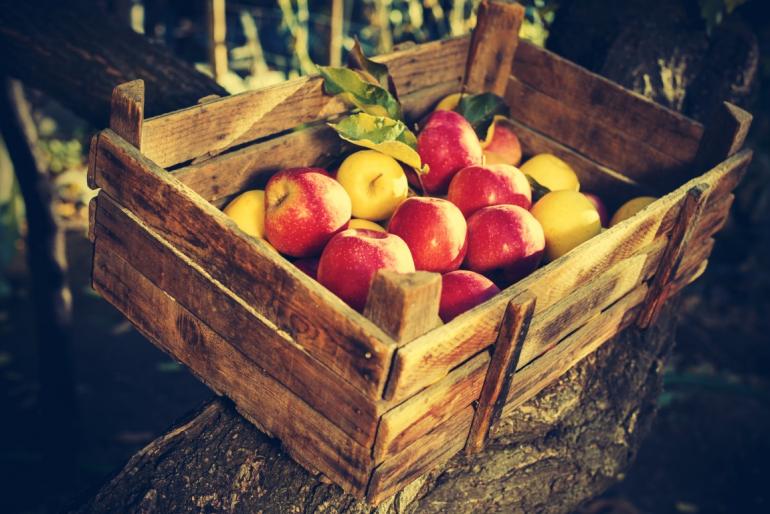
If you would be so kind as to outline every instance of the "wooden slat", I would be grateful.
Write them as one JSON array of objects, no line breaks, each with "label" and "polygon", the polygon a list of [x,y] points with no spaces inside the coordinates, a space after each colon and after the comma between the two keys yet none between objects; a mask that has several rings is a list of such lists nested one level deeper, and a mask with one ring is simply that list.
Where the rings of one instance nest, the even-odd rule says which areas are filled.
[{"label": "wooden slat", "polygon": [[383,415],[380,424],[374,449],[374,462],[378,463],[400,452],[442,423],[455,418],[458,412],[464,409],[479,397],[490,360],[489,352],[483,352],[454,370],[441,380],[412,397]]},{"label": "wooden slat", "polygon": [[725,159],[737,153],[743,146],[751,125],[753,117],[751,114],[728,102],[724,102],[714,113],[707,126],[697,153],[694,164],[696,170],[703,170],[708,169]]},{"label": "wooden slat", "polygon": [[145,92],[144,81],[140,79],[118,85],[114,88],[111,98],[110,128],[129,143],[138,149],[142,149],[142,138],[144,115],[144,102]]},{"label": "wooden slat", "polygon": [[508,78],[511,73],[512,65],[518,44],[518,34],[524,15],[524,8],[518,4],[507,4],[483,0],[479,6],[477,14],[477,23],[472,34],[465,67],[465,89],[472,92],[491,92],[501,97],[505,92]]},{"label": "wooden slat", "polygon": [[638,313],[638,306],[643,302],[647,292],[647,286],[643,284],[612,306],[596,316],[589,322],[550,351],[515,374],[503,413],[503,417],[529,399],[533,397],[588,355],[597,349],[606,341],[620,331],[633,323]]},{"label": "wooden slat", "polygon": [[[162,168],[189,160],[206,153],[219,153],[227,149],[270,135],[293,129],[299,125],[342,114],[349,108],[341,101],[323,93],[322,80],[318,75],[289,81],[273,86],[217,100],[146,120],[144,126],[144,154]],[[464,37],[419,45],[375,59],[388,65],[400,96],[438,83],[455,82],[455,89],[459,89],[470,39]]]},{"label": "wooden slat", "polygon": [[[327,166],[330,162],[337,161],[342,154],[353,146],[344,143],[334,131],[325,124],[318,124],[259,142],[213,157],[208,154],[187,166],[175,170],[174,175],[183,183],[189,186],[208,201],[214,203],[247,189],[264,186],[270,175],[279,169],[301,166]],[[435,104],[438,99],[457,90],[458,84],[454,81],[440,83],[403,96],[402,101],[405,112],[418,115]]]},{"label": "wooden slat", "polygon": [[368,295],[364,311],[364,315],[394,339],[400,346],[442,324],[438,314],[441,294],[441,274],[421,271],[405,274],[381,269],[373,279]]},{"label": "wooden slat", "polygon": [[689,189],[686,194],[675,224],[670,234],[669,241],[661,259],[659,267],[649,289],[645,304],[640,313],[637,325],[641,328],[646,328],[655,322],[667,296],[663,294],[668,283],[675,275],[687,248],[688,242],[691,236],[696,229],[702,212],[706,204],[708,184],[698,184]]},{"label": "wooden slat", "polygon": [[713,195],[709,195],[708,208],[706,213],[702,217],[692,236],[692,240],[702,240],[710,237],[714,235],[722,229],[728,220],[731,208],[735,198],[734,194],[722,195],[719,199],[710,200]]},{"label": "wooden slat", "polygon": [[472,407],[468,406],[453,417],[440,425],[430,433],[424,436],[401,452],[381,464],[374,471],[367,495],[367,499],[370,503],[377,504],[405,487],[410,483],[424,474],[447,461],[464,447],[474,412]]},{"label": "wooden slat", "polygon": [[[680,162],[691,162],[695,156],[704,127],[697,122],[662,106],[639,94],[624,88],[616,83],[589,71],[553,53],[527,42],[522,42],[517,52],[513,72],[517,79],[531,88],[572,107],[588,120],[602,120],[614,130],[640,142],[646,142]],[[718,163],[714,161],[709,168]]]},{"label": "wooden slat", "polygon": [[452,323],[440,327],[401,348],[397,351],[385,398],[391,401],[405,398],[439,379],[461,362],[490,345],[494,339],[507,302],[523,291],[528,291],[537,297],[535,316],[614,264],[628,258],[647,246],[660,234],[667,233],[672,227],[687,189],[701,182],[711,184],[713,195],[726,195],[734,188],[751,159],[751,152],[746,150],[729,159],[704,175],[655,202],[644,213],[627,220],[549,264],[513,286],[508,288],[485,303],[454,319]]},{"label": "wooden slat", "polygon": [[486,441],[490,426],[496,422],[502,410],[519,358],[523,344],[528,332],[535,304],[535,299],[529,292],[510,301],[502,321],[497,340],[493,348],[493,353],[478,402],[475,410],[475,414],[465,448],[467,454],[477,453],[482,450]]},{"label": "wooden slat", "polygon": [[658,146],[649,144],[645,141],[619,131],[610,123],[601,118],[594,118],[570,104],[548,96],[526,84],[515,77],[511,76],[505,96],[506,102],[511,107],[511,116],[523,124],[556,140],[603,165],[616,170],[641,183],[661,185],[664,190],[669,190],[685,181],[686,162],[663,153]]},{"label": "wooden slat", "polygon": [[210,275],[247,302],[258,312],[288,334],[309,353],[332,369],[371,398],[377,398],[382,392],[389,368],[395,342],[380,329],[289,263],[265,242],[246,235],[220,211],[202,199],[164,170],[158,167],[111,131],[107,129],[100,134],[95,170],[96,183],[118,202],[134,212],[136,216],[182,253],[205,268]]},{"label": "wooden slat", "polygon": [[295,394],[361,444],[370,448],[373,444],[380,413],[375,403],[305,351],[284,332],[278,331],[275,326],[236,295],[216,281],[203,269],[180,253],[128,211],[113,202],[105,193],[101,192],[98,198],[95,231],[102,245],[125,260],[134,268],[206,324],[222,338]]},{"label": "wooden slat", "polygon": [[598,194],[608,203],[608,207],[613,208],[620,205],[632,197],[652,194],[650,190],[643,185],[614,170],[610,169],[595,162],[554,140],[514,120],[510,120],[520,141],[525,159],[531,156],[542,153],[550,153],[562,159],[572,167],[578,176],[581,186],[581,190]]},{"label": "wooden slat", "polygon": [[95,290],[120,310],[150,340],[192,369],[195,374],[213,389],[232,398],[241,412],[266,432],[280,438],[291,455],[307,468],[324,473],[345,489],[360,496],[364,494],[370,474],[371,462],[370,449],[358,444],[301,400],[225,342],[212,330],[119,257],[102,246],[97,236],[93,276]]},{"label": "wooden slat", "polygon": [[702,263],[708,260],[715,245],[715,240],[712,238],[708,238],[701,241],[696,241],[692,242],[677,271],[676,275],[673,277],[672,282],[676,282],[684,277],[693,275],[695,269],[703,265]]}]

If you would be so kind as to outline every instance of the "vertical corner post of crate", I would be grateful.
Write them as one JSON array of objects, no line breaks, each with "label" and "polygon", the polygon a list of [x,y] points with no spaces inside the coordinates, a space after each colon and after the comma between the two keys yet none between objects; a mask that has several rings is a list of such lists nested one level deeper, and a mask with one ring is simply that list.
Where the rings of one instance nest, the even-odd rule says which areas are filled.
[{"label": "vertical corner post of crate", "polygon": [[482,388],[464,450],[469,455],[480,452],[484,447],[491,427],[499,420],[508,395],[511,383],[535,308],[536,298],[527,291],[510,300],[507,306],[500,325],[497,338],[492,351],[492,355]]},{"label": "vertical corner post of crate", "polygon": [[363,315],[372,321],[391,337],[401,346],[441,324],[441,320],[438,315],[441,289],[441,278],[440,274],[420,271],[404,274],[381,269],[374,277],[367,299]]},{"label": "vertical corner post of crate", "polygon": [[[645,329],[654,324],[665,302],[672,293],[672,284],[699,219],[709,199],[709,185],[699,184],[687,191],[676,221],[672,229],[658,268],[652,281],[642,309],[637,319],[637,327]],[[740,151],[743,146],[752,121],[751,114],[728,102],[723,102],[713,113],[700,141],[698,151],[692,165],[697,172],[702,172],[711,168]]]},{"label": "vertical corner post of crate", "polygon": [[515,53],[518,46],[518,34],[524,15],[524,8],[518,3],[502,3],[483,0],[479,6],[477,17],[477,23],[472,35],[465,67],[463,90],[473,93],[490,92],[500,96],[504,95],[512,68]]}]

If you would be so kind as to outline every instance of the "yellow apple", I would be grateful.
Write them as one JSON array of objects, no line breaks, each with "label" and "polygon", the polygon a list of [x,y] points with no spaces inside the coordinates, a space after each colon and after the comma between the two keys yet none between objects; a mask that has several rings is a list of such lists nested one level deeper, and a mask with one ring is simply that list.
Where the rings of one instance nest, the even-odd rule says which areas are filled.
[{"label": "yellow apple", "polygon": [[520,171],[531,177],[543,186],[552,191],[570,190],[579,192],[580,186],[577,175],[571,167],[565,162],[559,158],[551,154],[538,154],[531,158],[519,167]]},{"label": "yellow apple", "polygon": [[352,199],[352,217],[374,221],[384,220],[391,216],[400,203],[408,197],[408,183],[407,178],[400,164],[392,157],[373,150],[362,150],[352,154],[343,161],[337,172],[336,178]]},{"label": "yellow apple", "polygon": [[354,218],[349,221],[348,228],[351,229],[361,229],[377,231],[382,232],[387,232],[381,225],[368,220]]},{"label": "yellow apple", "polygon": [[548,260],[553,260],[565,254],[580,244],[600,233],[601,229],[600,216],[592,202],[581,193],[572,190],[551,191],[540,199],[531,209],[531,213],[541,224],[545,237],[545,252]]},{"label": "yellow apple", "polygon": [[434,110],[454,110],[458,105],[463,94],[458,92],[449,95],[443,98],[437,105]]},{"label": "yellow apple", "polygon": [[637,197],[623,204],[615,213],[611,219],[609,226],[609,228],[631,217],[655,201],[657,198],[649,196],[643,196],[641,197]]},{"label": "yellow apple", "polygon": [[224,210],[224,213],[234,220],[238,227],[246,233],[252,236],[262,238],[264,237],[265,217],[265,195],[263,190],[251,190],[243,193],[230,202]]}]

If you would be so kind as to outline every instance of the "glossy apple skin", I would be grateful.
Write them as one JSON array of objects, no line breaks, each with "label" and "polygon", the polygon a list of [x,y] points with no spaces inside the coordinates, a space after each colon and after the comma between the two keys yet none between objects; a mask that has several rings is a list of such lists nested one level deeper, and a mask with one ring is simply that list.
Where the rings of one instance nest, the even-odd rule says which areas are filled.
[{"label": "glossy apple skin", "polygon": [[522,154],[522,150],[519,138],[510,127],[502,122],[496,122],[490,127],[491,133],[491,138],[488,136],[488,142],[481,143],[487,164],[507,164],[516,166],[521,162]]},{"label": "glossy apple skin", "polygon": [[472,271],[464,270],[458,270],[442,275],[442,286],[439,311],[440,318],[446,323],[468,310],[480,304],[499,293],[500,289],[488,278]]},{"label": "glossy apple skin", "polygon": [[268,241],[280,252],[293,257],[310,257],[318,255],[329,240],[334,234],[346,228],[351,216],[351,200],[344,188],[324,171],[318,168],[293,168],[277,172],[268,182],[265,189],[266,206],[265,233]]},{"label": "glossy apple skin", "polygon": [[464,266],[469,269],[484,274],[502,270],[509,281],[519,280],[536,269],[543,257],[545,246],[545,239],[543,230],[539,223],[527,210],[515,205],[499,205],[481,208],[468,219],[468,249]]},{"label": "glossy apple skin", "polygon": [[453,111],[435,111],[428,118],[417,139],[417,151],[423,163],[428,165],[429,172],[421,177],[423,186],[428,194],[441,194],[445,193],[454,174],[465,167],[482,163],[483,153],[479,140],[470,124],[459,114]]},{"label": "glossy apple skin", "polygon": [[348,229],[335,235],[325,247],[319,261],[317,280],[353,308],[360,312],[364,308],[371,283],[377,271],[383,269],[404,273],[415,272],[415,267],[409,249],[404,241],[396,235],[383,232],[358,229]]},{"label": "glossy apple skin", "polygon": [[458,269],[465,256],[467,244],[467,225],[461,211],[452,203],[444,199],[428,197],[410,197],[399,205],[389,223],[388,231],[399,236],[406,242],[413,256],[416,269],[420,270],[444,273]]},{"label": "glossy apple skin", "polygon": [[447,199],[458,207],[466,218],[483,207],[505,204],[517,205],[528,210],[532,202],[532,194],[530,185],[525,175],[514,166],[503,164],[496,165],[474,166],[467,167],[459,171],[453,178],[449,186]]},{"label": "glossy apple skin", "polygon": [[606,206],[599,196],[592,193],[583,193],[585,197],[589,199],[594,205],[600,217],[601,227],[607,227],[609,223],[609,215],[608,210]]}]

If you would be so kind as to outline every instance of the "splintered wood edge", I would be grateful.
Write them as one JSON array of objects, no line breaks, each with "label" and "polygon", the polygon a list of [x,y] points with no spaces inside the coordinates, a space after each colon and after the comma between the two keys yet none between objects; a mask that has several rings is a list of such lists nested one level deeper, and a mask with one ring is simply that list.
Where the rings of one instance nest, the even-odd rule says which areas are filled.
[{"label": "splintered wood edge", "polygon": [[490,427],[499,417],[506,400],[511,381],[516,368],[519,356],[528,332],[536,301],[536,296],[526,292],[509,302],[502,320],[497,339],[493,349],[492,359],[489,366],[473,420],[465,449],[467,454],[477,453],[483,449]]},{"label": "splintered wood edge", "polygon": [[464,89],[473,92],[490,92],[503,97],[513,65],[514,56],[518,45],[518,34],[524,15],[524,8],[518,4],[506,4],[484,0],[479,6],[476,26],[472,34],[465,69]]},{"label": "splintered wood edge", "polygon": [[139,79],[118,85],[113,89],[111,101],[110,128],[124,139],[135,147],[141,150],[142,142],[142,129],[144,118],[145,86],[143,80]]},{"label": "splintered wood edge", "polygon": [[363,314],[397,341],[400,346],[442,324],[438,315],[441,291],[441,274],[421,271],[410,273],[398,273],[386,270],[379,270],[375,276],[369,291],[365,308]]}]

